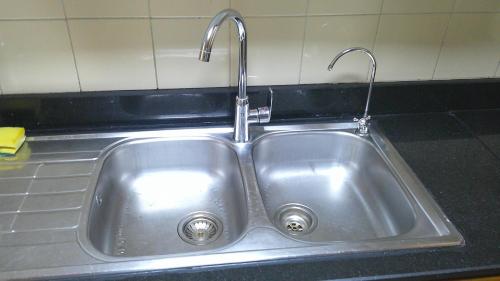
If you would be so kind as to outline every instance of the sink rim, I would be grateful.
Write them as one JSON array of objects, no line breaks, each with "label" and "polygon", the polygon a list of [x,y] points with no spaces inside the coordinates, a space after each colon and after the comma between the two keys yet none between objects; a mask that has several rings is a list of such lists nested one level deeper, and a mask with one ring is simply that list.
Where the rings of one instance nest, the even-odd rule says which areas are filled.
[{"label": "sink rim", "polygon": [[[217,144],[221,144],[233,154],[238,162],[238,168],[239,172],[243,178],[243,173],[237,152],[234,147],[234,145],[229,139],[218,136],[192,135],[194,136],[185,136],[157,137],[125,138],[114,143],[105,148],[99,156],[96,166],[95,172],[89,185],[92,190],[84,200],[83,214],[80,218],[79,231],[77,231],[77,240],[83,250],[90,255],[100,260],[109,262],[113,261],[154,259],[160,257],[178,257],[202,255],[212,253],[217,250],[227,248],[239,242],[245,236],[248,231],[248,211],[246,214],[246,219],[247,223],[241,232],[235,240],[220,247],[212,249],[181,253],[129,256],[115,256],[106,254],[98,249],[91,240],[89,236],[92,207],[94,203],[99,181],[105,162],[117,150],[129,145],[157,142],[166,142],[184,140],[193,140],[208,141]],[[243,193],[245,197],[243,201],[247,201],[248,191],[244,181],[242,183]]]},{"label": "sink rim", "polygon": [[[268,225],[253,226],[247,225],[240,238],[221,250],[180,254],[128,257],[113,257],[101,253],[90,244],[86,235],[89,216],[89,209],[96,190],[96,176],[92,178],[88,194],[83,206],[77,239],[82,249],[90,255],[100,260],[135,266],[134,270],[150,270],[226,264],[238,262],[252,262],[288,258],[292,255],[299,257],[326,255],[336,255],[342,253],[371,252],[379,250],[395,250],[464,245],[465,241],[454,225],[450,222],[415,174],[380,130],[375,121],[372,125],[371,138],[377,150],[391,168],[394,164],[396,170],[405,181],[405,186],[409,186],[406,182],[413,184],[408,190],[411,194],[411,198],[419,198],[416,201],[421,209],[426,211],[426,215],[434,217],[448,233],[445,235],[426,238],[414,238],[398,240],[393,237],[366,241],[339,241],[324,243],[298,241],[295,247],[280,247],[269,249],[260,249],[249,251],[225,251],[245,240],[249,236],[255,235],[255,231],[278,231]],[[273,125],[252,127],[251,131],[252,139],[248,144],[236,144],[231,141],[232,131],[231,127],[221,127],[190,129],[173,129],[162,131],[123,133],[112,133],[100,134],[101,137],[111,137],[122,136],[126,138],[114,143],[104,150],[98,160],[95,173],[99,176],[104,160],[113,149],[123,143],[140,140],[147,141],[153,139],[163,140],[176,139],[209,139],[224,143],[229,146],[237,153],[242,177],[246,177],[242,167],[241,152],[253,148],[259,140],[270,134],[279,133],[304,132],[336,132],[343,130],[353,133],[355,129],[355,123],[349,122],[339,123],[320,123],[289,125]],[[128,272],[127,267],[119,269],[107,269],[114,272]],[[245,192],[249,193],[249,187],[244,179]],[[286,237],[290,242],[295,239]],[[251,208],[248,201],[247,205]]]},{"label": "sink rim", "polygon": [[[377,154],[387,166],[388,170],[399,185],[401,190],[408,201],[408,207],[412,217],[414,219],[411,226],[403,232],[394,235],[376,238],[352,240],[340,240],[310,241],[305,239],[301,239],[301,235],[292,235],[281,232],[291,239],[307,243],[318,244],[345,242],[380,241],[378,240],[390,239],[410,233],[415,228],[417,223],[418,203],[417,199],[413,197],[409,189],[410,189],[394,169],[390,162],[375,144],[367,140],[367,137],[363,137],[350,132],[334,130],[314,130],[310,131],[298,131],[278,132],[274,132],[261,136],[254,141],[252,148],[252,155],[254,155],[259,146],[269,138],[276,137],[301,135],[305,134],[310,135],[333,135],[331,134],[346,136],[369,146],[374,149]],[[275,217],[275,214],[282,206],[275,209],[275,213],[270,213],[266,207],[266,212],[270,219]],[[284,205],[295,204],[303,205],[303,202],[295,202],[290,201]],[[253,161],[254,167],[258,167],[254,156]],[[259,191],[261,191],[261,185],[258,185]],[[274,226],[281,231],[280,227]]]}]

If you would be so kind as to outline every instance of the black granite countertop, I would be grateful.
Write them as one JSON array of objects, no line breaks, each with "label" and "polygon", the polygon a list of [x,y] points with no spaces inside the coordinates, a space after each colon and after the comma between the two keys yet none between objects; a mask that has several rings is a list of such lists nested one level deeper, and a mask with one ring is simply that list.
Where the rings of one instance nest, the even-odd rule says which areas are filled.
[{"label": "black granite countertop", "polygon": [[[443,279],[493,275],[500,275],[500,126],[498,122],[500,118],[500,79],[482,79],[484,80],[426,81],[398,83],[379,83],[375,85],[371,111],[381,128],[433,196],[445,213],[465,238],[465,247],[395,251],[316,257],[244,264],[106,276],[93,276],[80,280],[324,280],[345,278],[364,280],[387,279]],[[30,135],[77,131],[100,131],[150,129],[177,126],[232,124],[234,89],[205,89],[130,91],[99,93],[72,93],[48,95],[0,95],[0,125],[24,126]],[[346,118],[360,112],[364,105],[367,85],[361,84],[348,85],[305,85],[273,86],[275,97],[273,122],[285,122],[290,118],[312,120],[319,118]],[[248,90],[254,106],[263,104],[269,87],[255,87]]]},{"label": "black granite countertop", "polygon": [[500,120],[500,109],[499,110],[473,111],[379,116],[375,118],[400,153],[434,197],[445,213],[465,238],[467,244],[462,247],[414,250],[346,255],[338,255],[316,258],[297,259],[239,265],[187,269],[174,271],[139,273],[135,275],[111,276],[95,276],[94,280],[323,280],[349,278],[364,280],[381,279],[438,279],[459,278],[500,274],[500,126],[493,127],[491,120]]}]

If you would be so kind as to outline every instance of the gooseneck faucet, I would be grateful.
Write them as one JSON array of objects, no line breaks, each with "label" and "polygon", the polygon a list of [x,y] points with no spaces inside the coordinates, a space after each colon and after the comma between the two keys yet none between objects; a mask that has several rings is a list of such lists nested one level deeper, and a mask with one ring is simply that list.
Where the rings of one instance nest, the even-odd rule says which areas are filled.
[{"label": "gooseneck faucet", "polygon": [[249,103],[246,91],[247,87],[247,36],[246,27],[242,15],[237,11],[230,9],[225,9],[218,13],[210,22],[203,37],[199,57],[199,61],[209,62],[212,48],[217,32],[224,21],[228,19],[233,21],[237,28],[239,43],[239,64],[238,87],[238,95],[236,98],[236,107],[234,131],[234,140],[237,142],[247,142],[249,139],[249,129],[248,127],[250,123],[266,123],[270,121],[272,106],[272,91],[270,88],[270,105],[267,107],[263,107],[253,110],[249,110]]},{"label": "gooseneck faucet", "polygon": [[371,118],[368,114],[370,101],[372,92],[372,88],[376,73],[377,64],[374,56],[371,51],[365,48],[359,47],[351,47],[353,48],[348,48],[342,51],[337,55],[335,57],[329,65],[327,70],[331,71],[336,62],[343,56],[349,53],[358,51],[364,53],[370,57],[371,63],[371,71],[367,101],[365,107],[364,115],[360,118],[354,118],[354,121],[358,123],[358,128],[357,132],[361,135],[368,135],[368,129],[369,121]]}]

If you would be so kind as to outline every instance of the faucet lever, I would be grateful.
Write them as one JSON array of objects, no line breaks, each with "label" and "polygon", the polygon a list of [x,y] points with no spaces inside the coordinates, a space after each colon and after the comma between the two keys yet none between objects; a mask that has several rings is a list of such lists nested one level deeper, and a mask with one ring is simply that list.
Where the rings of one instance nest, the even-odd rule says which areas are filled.
[{"label": "faucet lever", "polygon": [[256,108],[258,109],[250,109],[248,119],[249,123],[269,123],[271,119],[272,110],[273,104],[273,96],[274,92],[270,86],[269,88],[269,92],[267,98],[267,106],[261,107]]}]

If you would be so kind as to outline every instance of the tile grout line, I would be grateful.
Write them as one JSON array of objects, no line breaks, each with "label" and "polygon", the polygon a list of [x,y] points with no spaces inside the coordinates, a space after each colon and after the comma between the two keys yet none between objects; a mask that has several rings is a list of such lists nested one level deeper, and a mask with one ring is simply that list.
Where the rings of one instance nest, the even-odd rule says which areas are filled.
[{"label": "tile grout line", "polygon": [[456,6],[456,0],[453,3],[453,5],[451,11],[448,16],[448,19],[446,27],[441,39],[441,42],[434,67],[433,74],[432,72],[431,80],[435,80],[436,77],[435,77],[438,65],[442,51],[443,50],[446,39],[451,22]]},{"label": "tile grout line", "polygon": [[[228,75],[227,86],[230,87],[231,87],[231,54],[232,56],[231,48],[232,44],[231,43],[231,28],[228,23],[228,32],[227,36],[229,41],[228,42],[228,51],[227,49],[229,60],[228,58],[229,68]],[[229,9],[231,9],[231,1],[233,0],[229,0],[228,3],[229,3],[228,8]]]},{"label": "tile grout line", "polygon": [[29,185],[21,202],[9,227],[9,231],[12,232],[13,232],[13,228],[16,221],[18,217],[18,213],[20,213],[23,206],[25,202],[27,197],[29,196],[31,189],[32,186],[40,168],[43,164],[38,164],[36,170],[35,168],[34,174],[31,178],[30,184]]},{"label": "tile grout line", "polygon": [[307,0],[305,14],[304,24],[302,37],[302,41],[301,52],[300,54],[298,79],[297,84],[301,84],[302,80],[303,62],[305,45],[307,28],[309,21],[309,16],[308,16],[310,4],[310,0]]},{"label": "tile grout line", "polygon": [[[376,43],[378,38],[381,20],[383,7],[385,2],[385,0],[382,0],[381,7],[380,5],[379,12],[376,27],[375,33],[372,45],[372,47],[371,51],[373,52],[375,57],[376,57],[376,49],[375,51]],[[365,81],[369,79],[369,77],[371,69],[370,63],[368,63],[368,69],[366,73]],[[375,78],[375,80],[374,83],[376,80]]]},{"label": "tile grout line", "polygon": [[66,10],[64,3],[64,0],[60,0],[65,18],[65,23],[66,29],[68,36],[71,49],[72,53],[73,61],[77,78],[79,91],[82,92],[83,90],[81,85],[81,81],[79,72],[77,64],[76,56],[74,48],[73,41],[70,30],[69,23],[67,15]]},{"label": "tile grout line", "polygon": [[4,90],[3,86],[1,82],[1,78],[0,81],[0,97],[4,94]]},{"label": "tile grout line", "polygon": [[500,69],[500,58],[497,65],[497,66],[494,73],[493,74],[491,78],[495,78],[498,72],[499,77],[500,75],[500,71],[499,73]]},{"label": "tile grout line", "polygon": [[147,5],[148,3],[148,15],[151,38],[152,48],[153,57],[153,61],[155,76],[156,89],[159,89],[159,81],[157,65],[157,59],[155,43],[154,37],[153,26],[153,20],[151,16],[152,12],[151,11],[151,5],[150,0],[148,0]]},{"label": "tile grout line", "polygon": [[[128,16],[112,17],[106,16],[108,17],[72,17],[60,18],[56,17],[50,18],[1,18],[0,22],[5,21],[52,21],[75,20],[112,20],[127,19],[131,20],[138,19],[149,19],[147,18],[156,19],[211,19],[213,16],[141,16]],[[281,14],[271,15],[253,15],[245,16],[245,18],[276,18],[299,17],[313,17],[336,16],[343,17],[348,16],[352,16],[387,15],[425,15],[448,14],[451,12],[443,12],[407,12],[381,13],[353,13],[337,14],[333,13],[317,14],[313,14],[307,15],[298,13],[285,15]],[[452,13],[456,14],[500,14],[498,11],[461,11]]]},{"label": "tile grout line", "polygon": [[[229,65],[228,70],[229,68],[228,75],[228,87],[231,87],[232,85],[232,48],[231,31],[231,26],[232,25],[228,24],[228,45],[229,43],[228,50],[228,63]],[[232,9],[232,1],[234,0],[229,0],[229,9]],[[248,70],[247,68],[247,72],[248,74]]]},{"label": "tile grout line", "polygon": [[231,31],[231,27],[228,23],[228,61],[229,66],[228,69],[228,81],[227,86],[230,87],[231,87],[231,82],[232,64],[231,62],[232,58],[232,50]]}]

